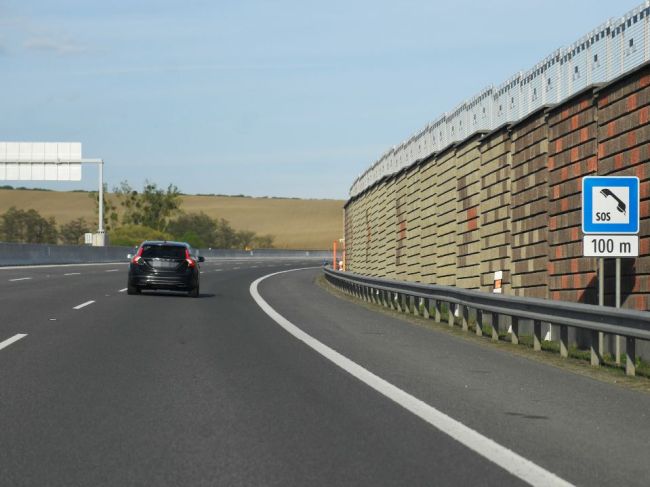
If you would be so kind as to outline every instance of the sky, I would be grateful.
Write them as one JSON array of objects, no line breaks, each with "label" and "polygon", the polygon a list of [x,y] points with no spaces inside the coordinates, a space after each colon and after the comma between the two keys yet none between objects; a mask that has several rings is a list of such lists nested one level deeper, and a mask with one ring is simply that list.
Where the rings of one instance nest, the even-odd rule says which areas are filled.
[{"label": "sky", "polygon": [[[567,45],[609,18],[618,17],[641,3],[637,0],[494,0],[488,2],[420,0],[238,1],[157,0],[103,1],[73,0],[0,0],[0,141],[77,141],[83,143],[83,157],[105,159],[105,179],[110,190],[126,179],[137,189],[147,180],[164,187],[172,182],[184,193],[244,194],[254,196],[346,199],[353,180],[387,150],[478,91],[532,65],[558,47]],[[60,190],[97,188],[97,169],[88,165],[80,183],[34,183],[30,185]],[[6,181],[16,187],[31,184]]]}]

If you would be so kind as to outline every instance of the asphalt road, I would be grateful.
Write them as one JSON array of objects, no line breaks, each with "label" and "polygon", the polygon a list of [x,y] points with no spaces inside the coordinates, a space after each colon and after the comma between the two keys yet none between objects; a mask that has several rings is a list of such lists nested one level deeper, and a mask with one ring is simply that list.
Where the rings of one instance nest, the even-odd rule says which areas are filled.
[{"label": "asphalt road", "polygon": [[[165,292],[126,296],[126,265],[0,269],[0,486],[179,485],[324,485],[523,485],[500,461],[469,448],[356,378],[285,331],[258,306],[248,291],[253,280],[270,273],[313,265],[304,261],[249,260],[210,262],[202,266],[200,300]],[[647,485],[650,473],[647,457],[650,444],[650,395],[623,389],[376,313],[331,295],[314,284],[318,269],[282,273],[260,282],[259,294],[281,315],[308,334],[389,383],[561,479],[580,485]]]}]

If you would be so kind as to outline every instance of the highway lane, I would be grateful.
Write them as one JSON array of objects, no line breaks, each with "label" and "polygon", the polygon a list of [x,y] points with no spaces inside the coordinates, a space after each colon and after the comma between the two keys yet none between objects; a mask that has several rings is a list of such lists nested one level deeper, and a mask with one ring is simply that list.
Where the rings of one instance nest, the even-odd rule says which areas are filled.
[{"label": "highway lane", "polygon": [[[454,336],[407,323],[340,299],[313,285],[314,274],[311,270],[277,275],[261,284],[260,291],[281,315],[294,323],[300,323],[302,330],[390,382],[539,465],[576,484],[599,485],[621,482],[626,485],[647,485],[650,469],[646,456],[650,442],[650,395],[598,381]],[[296,301],[307,305],[295,306]]]},{"label": "highway lane", "polygon": [[[0,429],[4,443],[0,453],[0,485],[430,485],[433,479],[450,484],[519,485],[518,481],[484,459],[467,453],[464,448],[362,385],[288,336],[253,303],[247,291],[251,281],[267,272],[305,264],[279,264],[205,266],[200,300],[160,293],[131,296],[120,293],[97,299],[93,305],[68,314],[57,326],[31,328],[28,337],[0,351]],[[107,274],[96,280],[86,279],[83,299],[116,288],[120,277]],[[34,300],[63,290],[54,286],[31,293]],[[464,458],[462,470],[455,467],[456,458]],[[41,307],[55,304],[41,299]]]},{"label": "highway lane", "polygon": [[[321,357],[281,329],[251,299],[248,288],[253,280],[268,273],[311,264],[307,262],[223,261],[204,264],[200,300],[162,292],[132,297],[118,291],[125,286],[125,270],[104,273],[102,269],[21,269],[12,279],[29,273],[33,280],[9,281],[0,269],[0,304],[11,313],[0,321],[0,341],[16,332],[30,335],[0,351],[0,428],[4,445],[0,450],[0,485],[520,485],[520,480],[430,426]],[[621,442],[635,453],[647,437],[644,417],[633,418],[648,406],[646,396],[619,389],[604,390],[602,384],[397,321],[341,300],[313,285],[316,269],[268,278],[259,289],[272,305],[305,330],[390,381],[571,482],[596,485],[616,479],[630,485],[647,478],[647,466],[620,453]],[[614,448],[609,463],[579,452],[601,455],[607,446]],[[595,422],[608,406],[618,412],[602,424]],[[555,399],[555,394],[576,388],[575,398]],[[75,311],[72,307],[89,300],[96,302]],[[597,406],[597,414],[590,413],[588,399]],[[44,321],[52,313],[59,315],[56,322]],[[609,468],[620,460],[623,471]],[[604,427],[605,437],[592,431]],[[593,440],[606,446],[589,447]]]}]

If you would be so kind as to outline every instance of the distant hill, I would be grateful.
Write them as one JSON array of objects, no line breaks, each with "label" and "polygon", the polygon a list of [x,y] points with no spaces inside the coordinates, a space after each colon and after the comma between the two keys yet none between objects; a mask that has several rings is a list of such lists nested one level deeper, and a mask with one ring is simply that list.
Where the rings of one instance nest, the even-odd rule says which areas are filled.
[{"label": "distant hill", "polygon": [[[238,196],[209,196],[183,195],[181,208],[186,212],[197,212],[202,211],[214,218],[225,218],[236,230],[250,230],[262,235],[270,234],[275,236],[275,246],[279,248],[310,249],[328,249],[334,240],[342,237],[342,209],[345,202],[341,200],[307,200],[287,198],[258,198]],[[12,206],[22,209],[33,208],[45,217],[54,216],[59,225],[80,217],[95,224],[96,220],[93,202],[86,192],[68,192],[29,190],[16,190],[0,189],[0,215]],[[119,208],[119,204],[112,194],[108,194]]]}]

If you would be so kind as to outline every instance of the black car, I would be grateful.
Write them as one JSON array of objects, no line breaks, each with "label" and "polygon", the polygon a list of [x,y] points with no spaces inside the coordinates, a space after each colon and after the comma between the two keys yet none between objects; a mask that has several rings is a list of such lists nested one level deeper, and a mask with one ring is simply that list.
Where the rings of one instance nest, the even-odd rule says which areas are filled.
[{"label": "black car", "polygon": [[205,261],[204,257],[196,255],[189,244],[182,242],[158,241],[145,241],[139,247],[135,255],[128,255],[131,260],[129,267],[127,293],[131,295],[140,293],[142,289],[158,289],[184,291],[191,297],[199,297],[199,263]]}]

